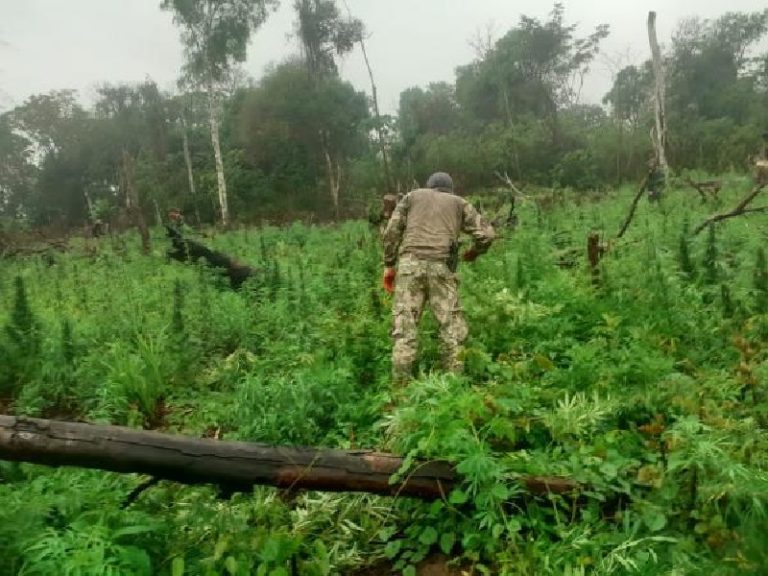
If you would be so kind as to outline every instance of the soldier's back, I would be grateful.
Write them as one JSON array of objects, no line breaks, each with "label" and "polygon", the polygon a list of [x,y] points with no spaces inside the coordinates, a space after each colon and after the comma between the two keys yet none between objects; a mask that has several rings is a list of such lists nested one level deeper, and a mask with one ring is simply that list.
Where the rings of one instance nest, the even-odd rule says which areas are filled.
[{"label": "soldier's back", "polygon": [[457,238],[461,231],[464,205],[465,201],[461,198],[450,193],[432,189],[417,189],[408,194],[408,209],[407,224],[403,240],[403,253],[411,253],[417,256],[429,259],[443,260],[448,257],[451,245]]}]

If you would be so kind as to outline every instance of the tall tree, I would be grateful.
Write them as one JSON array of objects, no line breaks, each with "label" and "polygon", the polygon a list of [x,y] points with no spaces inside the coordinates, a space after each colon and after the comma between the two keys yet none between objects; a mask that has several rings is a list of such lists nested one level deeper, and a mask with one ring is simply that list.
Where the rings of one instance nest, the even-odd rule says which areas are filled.
[{"label": "tall tree", "polygon": [[655,161],[666,179],[668,168],[666,149],[667,135],[666,100],[666,79],[664,65],[656,33],[656,15],[655,11],[649,11],[647,24],[650,47],[651,48],[655,87],[654,92],[654,105],[655,127],[652,136],[655,154]]},{"label": "tall tree", "polygon": [[209,118],[212,144],[215,160],[221,221],[224,226],[228,226],[230,221],[226,183],[219,136],[219,128],[217,88],[229,78],[236,64],[246,60],[247,45],[251,35],[266,19],[270,9],[277,5],[277,0],[162,0],[161,7],[173,13],[175,23],[181,28],[181,36],[185,49],[185,78],[205,87],[209,98]]},{"label": "tall tree", "polygon": [[82,120],[86,117],[86,113],[77,101],[75,90],[56,90],[48,93],[30,96],[22,105],[14,109],[11,113],[12,121],[17,129],[27,135],[33,143],[36,154],[41,155],[55,152],[71,142],[76,133],[72,130],[72,123]]},{"label": "tall tree", "polygon": [[447,82],[429,83],[426,90],[415,87],[404,90],[400,95],[399,112],[399,127],[401,136],[407,149],[414,144],[418,136],[429,133],[439,135],[447,134],[460,126],[460,112],[456,100],[454,87]]},{"label": "tall tree", "polygon": [[31,196],[37,170],[32,161],[31,142],[25,137],[14,130],[10,113],[0,115],[0,216],[11,218],[25,215],[24,204]]},{"label": "tall tree", "polygon": [[760,77],[759,58],[755,56],[768,34],[768,10],[753,13],[727,13],[714,20],[691,18],[681,22],[673,35],[671,49],[668,55],[668,116],[672,136],[669,143],[670,153],[683,167],[696,165],[713,171],[720,171],[735,166],[743,166],[746,159],[759,145],[759,136],[768,121],[768,108]]},{"label": "tall tree", "polygon": [[[318,95],[325,90],[324,84],[328,78],[337,78],[338,72],[335,57],[344,55],[352,50],[355,44],[362,38],[363,28],[362,22],[356,19],[342,17],[334,0],[295,0],[294,5],[298,17],[297,30],[312,88]],[[327,182],[336,217],[339,218],[339,195],[341,187],[342,169],[342,161],[338,147],[334,146],[334,139],[328,126],[321,126],[319,130],[319,139],[323,158],[325,162]]]},{"label": "tall tree", "polygon": [[[357,91],[347,82],[335,77],[326,78],[318,89],[313,89],[304,61],[290,60],[269,71],[254,88],[247,92],[236,120],[247,160],[267,177],[268,187],[284,207],[306,209],[319,207],[322,199],[316,196],[317,180],[323,176],[325,163],[324,144],[342,159],[357,155],[366,148],[367,136],[364,127],[368,114],[365,95]],[[321,142],[321,134],[326,137],[325,143]]]},{"label": "tall tree", "polygon": [[136,176],[138,159],[156,175],[158,165],[167,154],[168,122],[165,100],[154,82],[148,81],[136,86],[126,85],[104,86],[99,89],[100,97],[96,104],[96,119],[104,122],[109,135],[106,153],[111,155],[104,161],[114,163],[118,176],[118,186],[123,198],[126,213],[141,235],[144,252],[149,252],[149,235],[142,205],[142,195]]},{"label": "tall tree", "polygon": [[576,37],[576,25],[567,25],[564,20],[564,7],[557,2],[546,21],[522,15],[518,25],[510,30],[485,53],[485,57],[467,66],[457,69],[457,98],[462,106],[477,118],[488,121],[502,120],[511,126],[516,118],[528,113],[548,119],[553,141],[559,143],[558,111],[563,107],[578,103],[582,79],[598,50],[600,42],[608,35],[608,25],[600,25],[589,35],[583,38]]},{"label": "tall tree", "polygon": [[8,126],[13,134],[23,137],[27,142],[30,161],[36,166],[34,186],[22,196],[17,196],[19,212],[34,224],[58,224],[71,225],[81,221],[87,214],[87,203],[84,194],[87,169],[82,151],[88,144],[88,136],[92,127],[85,111],[77,102],[74,90],[62,90],[31,96],[21,105],[9,112],[7,118]]},{"label": "tall tree", "polygon": [[652,74],[648,65],[640,66],[630,65],[623,68],[617,73],[612,86],[608,93],[603,97],[603,103],[610,105],[612,115],[616,120],[627,124],[629,128],[636,128],[640,126],[641,117],[648,111],[653,82]]},{"label": "tall tree", "polygon": [[[374,77],[373,70],[369,59],[365,41],[364,34],[361,32],[359,39],[359,43],[370,81],[371,87],[371,101],[374,113],[375,127],[378,139],[379,149],[382,159],[385,177],[386,189],[390,193],[393,189],[391,174],[389,164],[389,155],[387,147],[384,122],[380,110],[378,98],[378,92]],[[344,1],[350,20],[352,20],[351,10],[345,0]]]},{"label": "tall tree", "polygon": [[[644,121],[649,117],[653,78],[649,61],[646,65],[640,66],[631,65],[621,68],[615,75],[611,89],[603,98],[603,103],[610,106],[611,117],[615,128],[616,143],[611,152],[615,159],[616,184],[620,185],[623,181],[626,169],[639,161],[634,155],[634,146],[639,138],[633,137],[645,130]],[[645,143],[647,138],[643,137],[641,142]]]}]

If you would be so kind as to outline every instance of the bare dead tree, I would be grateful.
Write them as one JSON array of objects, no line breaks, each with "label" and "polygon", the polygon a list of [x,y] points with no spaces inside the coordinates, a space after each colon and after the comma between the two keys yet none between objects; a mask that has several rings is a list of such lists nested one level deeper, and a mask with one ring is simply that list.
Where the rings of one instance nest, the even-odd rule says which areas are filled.
[{"label": "bare dead tree", "polygon": [[[379,107],[377,87],[375,81],[374,76],[368,55],[365,42],[365,35],[361,32],[359,40],[360,47],[370,80],[372,95],[372,101],[376,122],[376,129],[378,140],[379,148],[382,158],[385,175],[386,188],[387,192],[393,192],[393,185],[390,170],[388,154],[385,135]],[[353,18],[348,3],[344,0],[344,5],[350,18]]]},{"label": "bare dead tree", "polygon": [[496,41],[496,23],[491,20],[484,25],[478,28],[468,42],[470,46],[475,52],[475,56],[478,61],[482,61],[486,59],[492,51]]},{"label": "bare dead tree", "polygon": [[665,75],[662,55],[658,44],[655,24],[656,20],[656,12],[652,11],[648,13],[648,22],[647,22],[649,41],[651,49],[655,83],[654,103],[655,117],[655,131],[651,134],[657,162],[666,179],[669,170],[665,150],[667,129],[665,107]]},{"label": "bare dead tree", "polygon": [[503,174],[498,171],[494,171],[494,176],[502,183],[507,187],[520,199],[529,200],[529,197],[524,194],[514,183],[506,171]]},{"label": "bare dead tree", "polygon": [[697,235],[708,226],[724,220],[746,214],[766,211],[768,207],[748,208],[749,204],[756,198],[766,185],[765,183],[758,183],[737,205],[735,208],[728,212],[711,216],[696,227],[693,231],[692,235]]}]

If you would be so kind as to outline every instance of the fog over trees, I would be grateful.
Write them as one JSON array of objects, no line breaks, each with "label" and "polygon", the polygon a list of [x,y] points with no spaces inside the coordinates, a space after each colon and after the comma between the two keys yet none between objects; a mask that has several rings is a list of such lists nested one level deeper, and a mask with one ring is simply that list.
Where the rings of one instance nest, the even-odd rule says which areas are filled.
[{"label": "fog over trees", "polygon": [[[514,182],[591,191],[641,179],[652,150],[649,135],[653,122],[653,78],[650,62],[616,68],[612,85],[599,104],[585,104],[582,95],[585,76],[595,64],[611,31],[606,24],[580,33],[567,9],[556,3],[545,18],[521,15],[517,24],[476,45],[476,58],[457,67],[453,81],[409,87],[401,93],[397,114],[376,116],[370,93],[362,93],[345,80],[338,64],[366,35],[365,24],[333,0],[297,0],[293,4],[297,50],[271,66],[261,78],[248,79],[237,64],[244,60],[247,42],[269,16],[275,3],[262,1],[188,2],[164,0],[159,7],[173,13],[186,59],[175,91],[161,90],[150,77],[131,84],[101,84],[92,104],[70,89],[32,95],[0,116],[0,215],[4,222],[72,227],[97,218],[142,218],[151,223],[173,207],[205,223],[253,220],[309,212],[325,219],[364,214],[367,204],[383,193],[408,190],[438,167],[453,174],[461,191],[497,185],[497,174],[507,174]],[[768,124],[768,54],[764,53],[768,10],[751,13],[728,12],[715,19],[689,18],[678,23],[671,38],[664,39],[669,163],[675,173],[698,169],[712,173],[746,170]]]}]

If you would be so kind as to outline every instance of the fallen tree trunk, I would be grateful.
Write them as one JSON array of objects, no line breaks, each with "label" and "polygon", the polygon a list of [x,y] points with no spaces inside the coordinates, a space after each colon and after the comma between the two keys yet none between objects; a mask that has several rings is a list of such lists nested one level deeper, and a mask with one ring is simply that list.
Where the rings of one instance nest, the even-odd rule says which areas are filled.
[{"label": "fallen tree trunk", "polygon": [[245,282],[256,274],[258,270],[239,262],[225,254],[210,249],[196,241],[185,238],[178,230],[166,225],[166,230],[172,244],[172,249],[168,251],[168,257],[181,262],[196,262],[201,259],[209,266],[220,271],[229,279],[231,287],[237,291]]},{"label": "fallen tree trunk", "polygon": [[[185,484],[216,484],[230,491],[251,491],[254,485],[269,485],[292,490],[307,489],[338,492],[355,491],[386,495],[416,497],[429,500],[445,497],[458,480],[450,463],[438,461],[418,463],[399,480],[391,483],[391,477],[401,469],[404,460],[396,455],[366,451],[348,451],[308,448],[276,447],[253,443],[199,439],[113,426],[65,422],[0,415],[0,460],[22,461],[52,466],[68,465],[126,473],[140,473]],[[519,479],[530,493],[537,494],[573,492],[580,485],[566,478],[530,476]]]},{"label": "fallen tree trunk", "polygon": [[627,230],[634,217],[636,209],[641,197],[645,191],[649,180],[649,176],[643,177],[643,179],[638,190],[633,199],[628,213],[617,235],[617,239],[622,237]]},{"label": "fallen tree trunk", "polygon": [[19,245],[5,244],[0,238],[0,258],[24,257],[50,253],[51,251],[66,252],[69,248],[67,239],[61,240],[50,240],[42,244],[32,245]]}]

